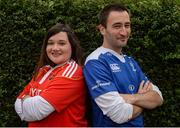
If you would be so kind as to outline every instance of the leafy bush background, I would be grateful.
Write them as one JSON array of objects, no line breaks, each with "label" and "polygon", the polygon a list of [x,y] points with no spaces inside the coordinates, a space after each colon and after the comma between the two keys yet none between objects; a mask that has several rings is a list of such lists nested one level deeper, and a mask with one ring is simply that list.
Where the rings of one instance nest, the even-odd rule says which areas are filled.
[{"label": "leafy bush background", "polygon": [[142,68],[149,78],[151,78],[153,82],[159,86],[163,94],[164,100],[163,106],[151,111],[145,111],[145,126],[180,126],[180,79],[180,37],[179,39],[180,31],[180,3],[178,0],[174,1],[170,0],[133,0],[135,1],[127,0],[82,0],[0,0],[0,79],[0,127],[11,126],[27,126],[27,122],[22,122],[16,114],[14,110],[14,102],[16,97],[30,79],[36,63],[40,54],[40,50],[45,33],[51,26],[58,22],[64,22],[69,24],[75,31],[81,42],[81,46],[84,48],[85,57],[96,48],[101,45],[102,40],[100,35],[96,29],[97,21],[97,15],[101,8],[110,3],[116,1],[124,3],[131,11],[132,19],[132,34],[127,47],[123,50],[129,55],[133,55],[140,64]]}]

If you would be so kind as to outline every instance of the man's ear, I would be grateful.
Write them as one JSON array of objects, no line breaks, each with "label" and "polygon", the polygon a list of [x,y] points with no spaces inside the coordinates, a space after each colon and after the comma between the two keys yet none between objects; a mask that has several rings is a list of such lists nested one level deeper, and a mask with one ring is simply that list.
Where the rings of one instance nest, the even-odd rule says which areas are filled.
[{"label": "man's ear", "polygon": [[99,26],[98,24],[98,28],[101,34],[104,35],[105,33],[105,27],[104,26],[100,24]]}]

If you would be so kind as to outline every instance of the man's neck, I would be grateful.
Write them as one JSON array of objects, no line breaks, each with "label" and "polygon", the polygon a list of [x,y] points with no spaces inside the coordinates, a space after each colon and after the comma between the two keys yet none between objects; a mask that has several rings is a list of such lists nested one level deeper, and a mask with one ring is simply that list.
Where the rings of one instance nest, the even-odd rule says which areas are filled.
[{"label": "man's neck", "polygon": [[122,48],[114,47],[109,46],[104,43],[103,43],[102,47],[109,49],[110,49],[121,55],[122,55]]}]

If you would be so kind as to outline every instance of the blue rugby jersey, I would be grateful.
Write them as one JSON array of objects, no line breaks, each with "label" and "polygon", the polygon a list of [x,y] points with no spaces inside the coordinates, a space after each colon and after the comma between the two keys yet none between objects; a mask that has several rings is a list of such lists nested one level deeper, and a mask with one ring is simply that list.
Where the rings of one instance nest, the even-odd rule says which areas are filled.
[{"label": "blue rugby jersey", "polygon": [[122,124],[118,124],[114,122],[108,117],[105,115],[103,115],[103,113],[97,105],[94,100],[96,98],[101,95],[105,94],[105,93],[117,91],[118,93],[125,94],[133,94],[137,93],[140,83],[143,80],[147,81],[147,77],[146,77],[137,63],[134,59],[128,56],[124,55],[122,56],[118,54],[112,50],[106,48],[100,47],[97,49],[87,57],[84,68],[84,73],[89,92],[90,92],[92,99],[93,99],[92,104],[93,115],[92,120],[93,126],[109,126],[113,127],[120,126],[143,126],[143,119],[142,115],[139,116],[134,119]]}]

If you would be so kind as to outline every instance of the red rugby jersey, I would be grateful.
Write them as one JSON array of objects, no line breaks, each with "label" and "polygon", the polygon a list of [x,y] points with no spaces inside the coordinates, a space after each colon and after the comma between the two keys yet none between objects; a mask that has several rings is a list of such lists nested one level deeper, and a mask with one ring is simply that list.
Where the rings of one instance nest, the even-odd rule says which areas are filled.
[{"label": "red rugby jersey", "polygon": [[43,76],[50,70],[50,67],[48,66],[43,67],[39,72],[36,80],[32,79],[28,85],[25,88],[18,98],[20,98],[25,94],[32,96],[40,95],[42,97],[48,102],[55,108],[55,111],[52,113],[47,117],[42,120],[39,121],[29,122],[29,126],[32,127],[52,127],[59,126],[63,127],[67,126],[78,127],[86,127],[87,125],[87,121],[85,117],[86,108],[85,105],[86,93],[86,89],[83,75],[82,68],[73,60],[62,66],[56,67],[47,77],[47,78],[42,80]]}]

